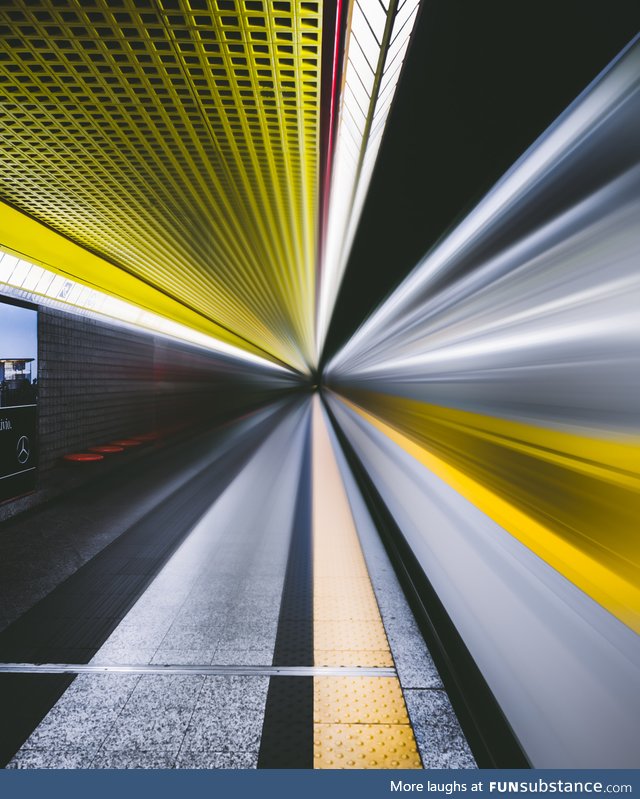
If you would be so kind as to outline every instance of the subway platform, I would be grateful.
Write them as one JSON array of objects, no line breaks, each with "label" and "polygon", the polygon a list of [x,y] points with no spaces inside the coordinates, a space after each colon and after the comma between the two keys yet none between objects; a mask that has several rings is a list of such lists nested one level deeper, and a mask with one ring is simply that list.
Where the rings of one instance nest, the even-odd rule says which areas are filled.
[{"label": "subway platform", "polygon": [[[0,635],[0,682],[4,711],[2,756],[7,768],[473,768],[476,764],[434,664],[321,403],[317,397],[276,404],[206,435],[207,441],[189,440],[145,457],[152,470],[112,476],[108,488],[84,490],[5,523],[2,558],[3,607],[12,610]],[[25,560],[25,553],[37,550],[38,558]]]},{"label": "subway platform", "polygon": [[37,781],[39,768],[236,769],[218,779],[257,779],[241,769],[471,769],[637,769],[640,765],[640,140],[640,50],[638,4],[546,0],[524,13],[519,4],[413,0],[7,0],[0,4],[0,759],[9,781]]}]

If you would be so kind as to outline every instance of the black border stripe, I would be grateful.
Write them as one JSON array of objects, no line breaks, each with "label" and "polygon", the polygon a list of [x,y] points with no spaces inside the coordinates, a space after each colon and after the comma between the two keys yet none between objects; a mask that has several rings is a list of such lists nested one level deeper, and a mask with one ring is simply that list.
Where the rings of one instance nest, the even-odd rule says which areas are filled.
[{"label": "black border stripe", "polygon": [[[273,661],[273,666],[313,665],[313,561],[312,536],[311,414],[307,419],[301,472],[290,547],[284,583]],[[269,685],[257,768],[292,768],[309,769],[313,767],[313,677],[271,677]]]}]

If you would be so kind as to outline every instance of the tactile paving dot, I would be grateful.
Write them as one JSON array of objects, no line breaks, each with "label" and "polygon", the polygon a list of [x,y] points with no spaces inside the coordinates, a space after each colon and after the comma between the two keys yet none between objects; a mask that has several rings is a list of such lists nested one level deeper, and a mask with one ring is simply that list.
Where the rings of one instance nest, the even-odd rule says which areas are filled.
[{"label": "tactile paving dot", "polygon": [[323,650],[333,649],[366,650],[382,650],[388,647],[387,637],[379,617],[376,621],[332,621],[320,620],[316,617],[314,624],[314,646]]},{"label": "tactile paving dot", "polygon": [[381,667],[393,667],[394,665],[391,654],[388,649],[380,650],[344,650],[330,649],[324,650],[318,649],[314,649],[314,666],[360,667],[369,668]]},{"label": "tactile paving dot", "polygon": [[368,678],[362,677],[315,677],[314,682],[314,723],[351,724],[355,723],[400,725],[410,724],[399,682],[396,677],[383,678],[379,677]]},{"label": "tactile paving dot", "polygon": [[368,596],[363,597],[337,596],[323,596],[320,601],[316,601],[315,619],[319,621],[330,621],[334,620],[345,621],[377,621],[379,617],[379,610],[376,602],[369,592]]},{"label": "tactile paving dot", "polygon": [[395,769],[420,769],[422,766],[411,727],[407,725],[384,725],[352,724],[346,725],[314,724],[314,767],[318,769],[360,769],[364,768]]}]

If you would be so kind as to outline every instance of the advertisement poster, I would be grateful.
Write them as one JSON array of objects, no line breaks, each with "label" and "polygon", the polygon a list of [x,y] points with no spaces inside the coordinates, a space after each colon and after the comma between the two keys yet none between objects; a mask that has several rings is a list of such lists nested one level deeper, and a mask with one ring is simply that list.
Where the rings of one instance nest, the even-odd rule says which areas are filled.
[{"label": "advertisement poster", "polygon": [[0,502],[24,494],[35,489],[37,470],[37,407],[38,383],[37,310],[2,301],[0,305]]}]

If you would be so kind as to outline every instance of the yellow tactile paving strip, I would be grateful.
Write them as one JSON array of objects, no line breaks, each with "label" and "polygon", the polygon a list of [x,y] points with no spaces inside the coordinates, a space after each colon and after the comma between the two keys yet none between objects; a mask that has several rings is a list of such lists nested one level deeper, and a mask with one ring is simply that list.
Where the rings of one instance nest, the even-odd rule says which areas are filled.
[{"label": "yellow tactile paving strip", "polygon": [[[313,535],[314,666],[393,667],[393,661],[340,473],[328,432],[326,418],[316,397],[313,411]],[[314,679],[314,768],[422,768],[421,762],[397,677],[374,678],[318,677]]]},{"label": "yellow tactile paving strip", "polygon": [[[394,677],[332,677],[330,678],[317,678],[314,685],[314,722],[319,723],[346,724],[410,724],[398,679]],[[369,701],[373,695],[376,699],[375,703]]]},{"label": "yellow tactile paving strip", "polygon": [[348,768],[359,769],[369,768],[392,769],[417,769],[422,768],[412,729],[409,725],[328,724],[315,724],[314,729],[314,758],[315,768],[344,769]]},{"label": "yellow tactile paving strip", "polygon": [[[322,650],[324,649],[314,648],[314,654],[316,665],[329,665],[339,667],[350,667],[362,657],[362,651],[353,649],[338,650],[334,649]],[[388,668],[390,664],[389,650],[386,648],[381,650],[367,650],[366,655],[367,663],[367,667],[376,668]]]}]

